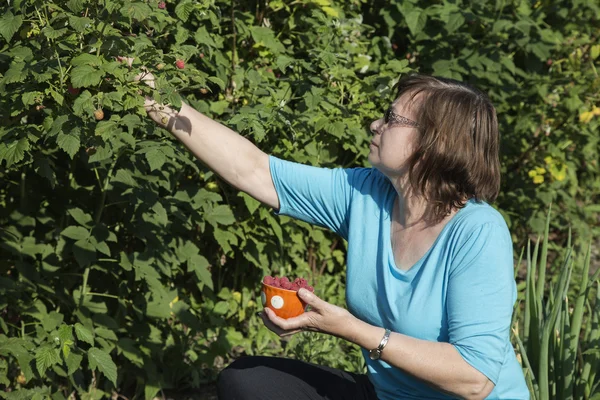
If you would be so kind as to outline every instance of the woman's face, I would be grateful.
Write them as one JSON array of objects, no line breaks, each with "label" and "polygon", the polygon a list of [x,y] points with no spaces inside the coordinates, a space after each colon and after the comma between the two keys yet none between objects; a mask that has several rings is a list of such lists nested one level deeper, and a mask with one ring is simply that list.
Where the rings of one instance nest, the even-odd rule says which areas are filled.
[{"label": "woman's face", "polygon": [[407,161],[412,154],[418,133],[418,125],[415,121],[415,102],[405,101],[401,98],[394,101],[383,117],[371,123],[370,128],[373,135],[370,145],[370,151],[368,157],[370,164],[379,170],[390,179],[406,175],[408,167]]}]

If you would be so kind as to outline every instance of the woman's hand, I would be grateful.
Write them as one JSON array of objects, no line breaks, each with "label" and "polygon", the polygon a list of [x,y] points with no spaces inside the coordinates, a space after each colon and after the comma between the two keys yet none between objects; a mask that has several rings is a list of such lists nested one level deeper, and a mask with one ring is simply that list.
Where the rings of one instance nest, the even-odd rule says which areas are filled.
[{"label": "woman's hand", "polygon": [[313,293],[303,288],[298,291],[298,296],[306,303],[310,306],[310,310],[297,317],[286,319],[280,318],[270,309],[267,306],[261,314],[261,317],[266,327],[281,337],[289,336],[301,331],[312,331],[330,334],[344,339],[349,340],[348,333],[352,331],[348,328],[356,319],[347,310],[329,303],[321,299]]},{"label": "woman's hand", "polygon": [[[173,109],[167,106],[158,103],[153,99],[151,97],[145,96],[145,100],[144,107],[150,118],[162,127],[169,128],[173,123],[178,113]],[[141,68],[142,72],[135,76],[134,81],[141,81],[153,89],[156,89],[154,75],[143,66]],[[120,56],[115,59],[120,62],[125,62],[131,70],[133,64],[134,58],[130,57],[124,57]]]}]

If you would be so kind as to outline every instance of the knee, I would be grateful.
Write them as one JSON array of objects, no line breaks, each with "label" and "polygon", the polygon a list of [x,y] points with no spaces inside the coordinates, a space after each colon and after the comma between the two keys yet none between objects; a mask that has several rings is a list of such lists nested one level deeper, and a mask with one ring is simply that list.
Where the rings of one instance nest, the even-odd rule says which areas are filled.
[{"label": "knee", "polygon": [[231,400],[229,399],[242,400],[250,397],[248,397],[252,391],[251,389],[253,377],[249,370],[253,366],[252,357],[243,357],[233,362],[219,373],[217,381],[217,386],[218,396],[220,400]]}]

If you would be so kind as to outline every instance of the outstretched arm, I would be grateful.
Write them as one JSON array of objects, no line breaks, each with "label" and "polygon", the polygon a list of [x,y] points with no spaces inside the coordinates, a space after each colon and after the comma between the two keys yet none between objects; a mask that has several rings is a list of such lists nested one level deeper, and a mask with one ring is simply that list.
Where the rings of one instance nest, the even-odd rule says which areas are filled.
[{"label": "outstretched arm", "polygon": [[[184,102],[181,109],[177,111],[168,106],[156,103],[152,98],[146,98],[145,107],[148,114],[157,124],[168,130],[188,148],[194,155],[198,159],[227,182],[236,188],[246,193],[265,204],[279,210],[279,199],[271,177],[268,155],[259,149],[247,139],[220,123],[202,114]],[[136,77],[154,89],[154,77],[150,72],[146,71]],[[119,57],[119,61],[126,61],[131,68],[133,58]]]},{"label": "outstretched arm", "polygon": [[160,105],[151,100],[147,100],[146,109],[153,120],[168,130],[178,139],[203,163],[227,182],[238,189],[247,193],[256,199],[276,209],[279,209],[279,200],[271,176],[268,155],[259,149],[247,139],[220,123],[202,114],[184,102],[179,113],[169,107]]}]

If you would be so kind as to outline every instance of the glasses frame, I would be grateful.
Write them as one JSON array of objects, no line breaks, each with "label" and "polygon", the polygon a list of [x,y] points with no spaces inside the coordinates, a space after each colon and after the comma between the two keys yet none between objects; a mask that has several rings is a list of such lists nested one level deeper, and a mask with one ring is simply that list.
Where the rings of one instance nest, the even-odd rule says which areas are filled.
[{"label": "glasses frame", "polygon": [[385,123],[391,126],[399,126],[419,128],[421,126],[417,122],[405,117],[398,114],[394,112],[390,106],[384,113],[384,119]]}]

